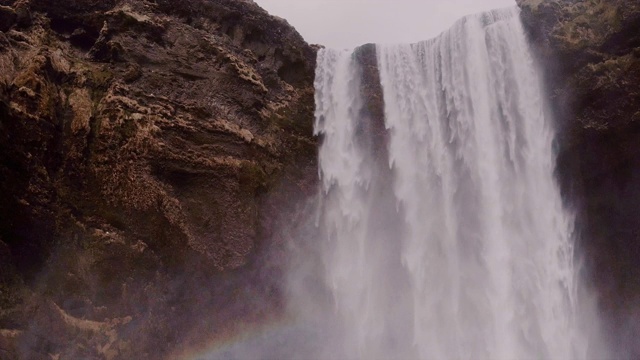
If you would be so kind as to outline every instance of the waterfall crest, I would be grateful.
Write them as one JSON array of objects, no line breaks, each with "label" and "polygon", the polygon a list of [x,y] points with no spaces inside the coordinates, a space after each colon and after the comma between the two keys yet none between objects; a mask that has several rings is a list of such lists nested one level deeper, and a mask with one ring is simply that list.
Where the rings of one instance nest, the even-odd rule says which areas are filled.
[{"label": "waterfall crest", "polygon": [[385,106],[386,152],[375,151],[378,140],[371,131],[361,90],[361,71],[352,51],[319,50],[316,80],[316,132],[324,139],[320,150],[321,206],[318,226],[323,230],[323,257],[326,285],[330,289],[340,323],[340,351],[346,358],[494,359],[585,358],[587,343],[576,321],[577,285],[572,236],[574,218],[563,206],[554,176],[553,127],[544,110],[541,80],[515,8],[465,17],[436,39],[409,45],[377,45],[377,59]]}]

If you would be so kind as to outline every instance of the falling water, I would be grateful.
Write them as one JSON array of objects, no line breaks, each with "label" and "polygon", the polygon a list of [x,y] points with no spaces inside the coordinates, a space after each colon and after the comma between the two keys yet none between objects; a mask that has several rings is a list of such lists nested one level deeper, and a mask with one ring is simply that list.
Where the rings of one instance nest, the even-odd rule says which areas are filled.
[{"label": "falling water", "polygon": [[377,60],[384,97],[386,140],[374,132],[362,92],[362,70],[353,52],[324,49],[319,52],[316,82],[316,132],[324,138],[320,152],[321,200],[319,227],[323,229],[325,280],[333,296],[336,317],[340,319],[339,353],[346,358],[497,359],[585,358],[586,345],[577,323],[577,290],[572,239],[573,217],[564,209],[554,176],[553,127],[543,109],[541,80],[529,50],[516,8],[466,17],[436,39],[410,45],[377,46]]}]

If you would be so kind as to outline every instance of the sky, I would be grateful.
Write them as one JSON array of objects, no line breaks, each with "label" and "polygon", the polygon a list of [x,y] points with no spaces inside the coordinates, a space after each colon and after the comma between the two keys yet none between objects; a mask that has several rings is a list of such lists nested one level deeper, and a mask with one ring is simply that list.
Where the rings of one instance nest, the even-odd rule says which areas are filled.
[{"label": "sky", "polygon": [[515,6],[515,0],[253,0],[271,14],[284,18],[300,32],[307,42],[334,48],[350,48],[370,42],[381,43],[390,43],[413,42],[433,38],[451,26],[457,20],[466,15],[503,7]]}]

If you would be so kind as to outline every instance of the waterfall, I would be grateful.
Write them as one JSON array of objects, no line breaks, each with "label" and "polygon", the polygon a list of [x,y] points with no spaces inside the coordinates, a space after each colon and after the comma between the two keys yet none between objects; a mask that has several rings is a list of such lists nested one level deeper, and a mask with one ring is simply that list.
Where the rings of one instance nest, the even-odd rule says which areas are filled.
[{"label": "waterfall", "polygon": [[377,45],[377,60],[384,101],[384,141],[373,128],[362,89],[362,69],[353,51],[319,50],[316,80],[316,131],[323,139],[320,151],[321,203],[318,224],[322,231],[324,280],[333,297],[335,314],[339,321],[339,352],[343,358],[498,359],[584,358],[587,345],[577,321],[577,285],[572,236],[573,215],[564,208],[554,176],[553,125],[545,112],[540,75],[530,52],[517,9],[507,9],[465,17],[436,39],[409,45]]}]

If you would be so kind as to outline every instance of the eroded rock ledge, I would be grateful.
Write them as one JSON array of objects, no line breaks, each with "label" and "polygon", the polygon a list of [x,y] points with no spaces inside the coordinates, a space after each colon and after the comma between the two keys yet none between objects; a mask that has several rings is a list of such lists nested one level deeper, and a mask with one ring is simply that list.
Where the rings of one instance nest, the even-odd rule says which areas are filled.
[{"label": "eroded rock ledge", "polygon": [[315,52],[286,21],[270,16],[248,0],[69,0],[0,0],[0,259],[0,358],[159,358],[203,337],[227,336],[233,327],[271,315],[280,303],[277,272],[282,262],[283,241],[276,230],[283,219],[295,223],[299,205],[315,191],[317,143],[312,135]]},{"label": "eroded rock ledge", "polygon": [[560,135],[557,142],[559,155],[558,173],[566,199],[572,204],[577,212],[580,249],[584,254],[587,277],[596,289],[600,309],[605,315],[605,330],[620,358],[639,358],[640,346],[636,340],[640,334],[640,2],[633,0],[599,0],[585,1],[563,0],[518,0],[524,21],[546,72],[551,102],[559,121]]}]

